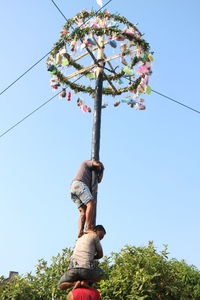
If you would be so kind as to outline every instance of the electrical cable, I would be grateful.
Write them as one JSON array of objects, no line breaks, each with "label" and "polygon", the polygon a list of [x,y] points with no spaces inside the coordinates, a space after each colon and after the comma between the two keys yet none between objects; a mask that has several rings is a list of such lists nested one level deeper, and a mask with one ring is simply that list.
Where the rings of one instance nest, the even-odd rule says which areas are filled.
[{"label": "electrical cable", "polygon": [[[7,134],[10,131],[29,117],[41,108],[47,104],[57,96],[60,92],[59,90],[59,92],[45,102],[23,118],[0,135],[0,138]],[[152,89],[152,93],[153,92],[163,97],[180,105],[197,113],[200,113],[200,111],[197,110],[174,99],[163,94]],[[27,73],[42,60],[49,54],[52,50],[49,52],[38,61],[19,77],[3,91],[0,94],[0,95],[4,92],[10,87]],[[66,20],[67,20],[63,13],[62,12],[53,0],[51,0],[56,7]],[[97,13],[110,2],[113,0],[110,0],[100,9],[97,11],[95,13],[92,17]],[[77,81],[85,75],[82,74],[79,78],[74,81],[73,83]],[[110,70],[106,68],[109,71],[113,73],[116,73],[112,70]],[[86,21],[85,21],[81,26],[83,25]],[[88,21],[91,17],[87,20]],[[54,50],[56,48],[55,46]]]},{"label": "electrical cable", "polygon": [[0,135],[0,139],[2,137],[14,128],[21,123],[26,119],[36,112],[37,111],[48,103],[56,97],[60,92],[59,90],[59,93],[58,93],[49,99],[33,111],[27,115],[22,119],[8,129]]},{"label": "electrical cable", "polygon": [[[110,0],[104,4],[101,8],[96,11],[94,15],[93,15],[83,22],[84,23],[80,25],[80,27],[86,23],[90,18],[94,16],[105,7],[113,0]],[[67,18],[66,17],[57,5],[53,0],[51,0],[52,2],[64,18],[67,22]]]},{"label": "electrical cable", "polygon": [[[30,71],[37,65],[46,57],[55,49],[62,43],[63,43],[63,40],[51,50],[35,63],[30,67],[15,80],[10,84],[3,90],[0,92],[0,96],[16,83],[18,81]],[[98,10],[91,16],[86,20],[78,27],[75,30],[75,31],[83,25],[90,19],[93,17],[101,10],[113,0],[109,0],[107,3]],[[54,4],[54,5],[56,4],[52,1]]]},{"label": "electrical cable", "polygon": [[174,102],[184,107],[193,111],[197,113],[200,113],[200,111],[197,110],[193,108],[178,101],[174,99],[163,94],[152,89],[152,93],[153,92],[161,96]]},{"label": "electrical cable", "polygon": [[[85,47],[89,54],[92,58],[93,59],[95,64],[99,67],[102,68],[101,64],[100,66],[99,63],[99,62],[93,54],[91,50],[86,46],[87,47]],[[51,0],[52,2],[63,17],[67,22],[67,19],[63,12],[61,10],[56,3],[52,0]],[[104,5],[98,10],[97,9],[96,14],[105,7],[108,3],[112,1],[113,0],[111,0]],[[104,69],[108,70],[109,72],[110,70],[104,66]],[[71,24],[71,28],[74,30],[75,30],[73,26]],[[80,39],[82,43],[84,42],[82,41],[84,40]],[[81,25],[82,26],[85,22]],[[88,21],[87,19],[86,21]]]},{"label": "electrical cable", "polygon": [[[163,94],[152,89],[151,90],[151,91],[161,96],[174,102],[184,107],[193,111],[197,113],[200,113],[200,111],[189,106],[184,104],[183,103],[172,98]],[[113,70],[111,70],[109,69],[104,67],[104,69],[105,69],[112,73],[116,74],[117,73]],[[124,77],[123,77],[124,79],[129,80],[128,78]]]},{"label": "electrical cable", "polygon": [[[0,133],[0,138],[7,134],[9,132],[25,120],[37,111],[43,107],[51,101],[57,96],[58,96],[61,91],[59,91],[59,92],[49,99],[42,104],[34,110],[19,121],[15,124],[9,128],[4,132],[1,135]],[[83,73],[80,77],[73,81],[73,83],[74,83],[84,76],[84,75]]]},{"label": "electrical cable", "polygon": [[[30,71],[38,64],[48,55],[52,52],[51,51],[55,49],[58,45],[56,47],[51,50],[35,63],[22,74],[15,80],[2,91],[0,92],[0,96],[13,85]],[[199,111],[172,98],[154,90],[151,91],[163,97],[176,103],[180,105],[197,113],[200,113],[200,111]],[[85,24],[85,22],[86,22],[105,7],[105,6],[109,4],[112,0],[109,0],[105,5],[95,12],[95,14],[91,16],[86,20],[78,27],[75,30]],[[53,0],[51,0],[52,2],[65,19],[67,22],[67,18],[65,16]],[[114,71],[107,69],[109,68],[103,67],[107,70],[113,73],[114,73]],[[4,132],[3,136],[5,134]],[[62,40],[61,43],[63,42]],[[0,137],[2,136],[1,134]]]},{"label": "electrical cable", "polygon": [[[163,94],[152,89],[151,90],[151,91],[161,96],[174,102],[184,107],[193,111],[197,113],[200,113],[200,111],[189,106],[184,104],[183,103],[172,98]],[[113,70],[109,69],[105,67],[103,68],[110,72],[115,74],[117,73]],[[124,77],[123,77],[124,79],[129,80],[128,78]]]}]

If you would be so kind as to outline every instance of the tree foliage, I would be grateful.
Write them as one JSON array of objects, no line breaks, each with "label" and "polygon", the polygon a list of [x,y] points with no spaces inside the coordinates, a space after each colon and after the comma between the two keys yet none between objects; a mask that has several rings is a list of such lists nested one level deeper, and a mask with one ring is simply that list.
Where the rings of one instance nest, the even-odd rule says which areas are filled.
[{"label": "tree foliage", "polygon": [[[119,253],[113,253],[109,256],[105,257],[99,265],[103,268],[106,274],[106,278],[95,286],[100,290],[103,300],[141,300],[145,299],[150,300],[186,300],[191,299],[196,300],[200,299],[200,271],[194,266],[187,265],[185,261],[179,261],[175,259],[169,259],[166,245],[159,254],[151,241],[148,246],[144,247],[125,246]],[[67,292],[60,291],[57,287],[58,282],[68,265],[71,253],[71,249],[65,249],[55,257],[53,257],[49,266],[46,261],[42,259],[38,261],[34,275],[31,273],[14,278],[11,282],[3,284],[4,278],[0,276],[0,299],[3,300],[7,299],[12,300],[62,300],[66,299]]]}]

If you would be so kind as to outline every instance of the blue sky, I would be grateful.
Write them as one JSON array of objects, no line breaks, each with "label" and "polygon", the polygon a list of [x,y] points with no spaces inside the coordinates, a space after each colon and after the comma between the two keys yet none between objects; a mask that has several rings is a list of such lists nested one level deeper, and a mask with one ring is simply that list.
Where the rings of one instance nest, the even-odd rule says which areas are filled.
[{"label": "blue sky", "polygon": [[[199,213],[200,209],[199,196],[199,127],[200,115],[153,93],[151,96],[145,96],[147,111],[136,111],[121,105],[116,109],[110,104],[102,113],[101,147],[100,156],[106,168],[104,180],[99,186],[97,222],[104,225],[108,233],[102,242],[105,254],[118,251],[126,244],[138,246],[147,245],[149,240],[153,240],[157,249],[161,251],[163,243],[169,245],[170,258],[185,259],[188,264],[193,264],[200,268]],[[69,185],[81,161],[90,157],[91,147],[92,114],[82,114],[74,103],[55,98],[55,99],[0,139],[0,237],[0,275],[8,276],[10,270],[17,271],[21,274],[33,270],[39,258],[48,260],[64,248],[73,246],[76,239],[78,211],[69,198]],[[198,51],[200,44],[199,30],[200,20],[198,15],[200,8],[199,1],[173,0],[164,1],[156,0],[126,1],[112,0],[107,8],[111,12],[127,17],[131,22],[136,23],[154,52],[153,74],[150,80],[151,87],[156,90],[199,110],[199,69]],[[41,57],[47,53],[58,39],[65,21],[55,8],[51,1],[27,1],[12,1],[12,8],[8,1],[1,3],[0,17],[1,51],[1,71],[0,92]],[[54,95],[49,84],[50,77],[46,69],[45,59],[28,74],[0,96],[0,134]],[[74,0],[70,6],[69,1],[57,0],[56,2],[68,19],[83,9],[99,9],[95,1],[88,0],[82,1]],[[112,103],[112,99],[108,97],[105,101]],[[83,96],[90,101],[88,96]]]}]

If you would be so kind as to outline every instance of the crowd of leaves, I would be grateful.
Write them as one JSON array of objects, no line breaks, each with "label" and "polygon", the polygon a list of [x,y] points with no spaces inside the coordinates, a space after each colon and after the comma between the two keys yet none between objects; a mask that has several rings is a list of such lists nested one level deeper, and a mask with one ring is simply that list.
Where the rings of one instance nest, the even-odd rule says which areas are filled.
[{"label": "crowd of leaves", "polygon": [[[127,299],[136,300],[186,300],[191,299],[196,300],[200,299],[200,271],[194,266],[187,265],[184,260],[180,261],[168,258],[167,246],[159,254],[151,241],[148,246],[144,247],[125,246],[119,253],[113,253],[109,256],[104,257],[99,265],[105,272],[106,278],[95,286],[100,292],[103,300],[123,300]],[[72,251],[71,249],[63,249],[62,253],[52,258],[50,266],[44,259],[39,260],[34,274],[30,273],[23,276],[16,277],[11,281],[6,283],[4,278],[0,276],[0,299],[3,300],[62,300],[66,299],[68,291],[64,292],[59,290],[57,286],[60,278],[67,268]]]}]

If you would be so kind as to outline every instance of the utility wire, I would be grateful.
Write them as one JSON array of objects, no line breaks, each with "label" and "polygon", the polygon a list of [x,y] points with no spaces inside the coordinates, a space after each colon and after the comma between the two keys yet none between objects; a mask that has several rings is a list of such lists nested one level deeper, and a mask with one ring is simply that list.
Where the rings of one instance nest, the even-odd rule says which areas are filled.
[{"label": "utility wire", "polygon": [[[58,93],[49,99],[37,108],[22,119],[0,135],[0,138],[7,134],[7,133],[13,129],[18,125],[21,123],[33,114],[47,104],[57,96],[61,92],[59,91]],[[200,111],[199,111],[188,106],[176,100],[165,95],[154,90],[151,91],[174,102],[195,112],[200,113]],[[84,74],[82,74],[79,78],[74,81],[73,83],[80,79],[80,78],[84,76]]]},{"label": "utility wire", "polygon": [[[60,90],[58,93],[49,99],[37,108],[22,119],[18,122],[12,126],[0,135],[0,138],[7,134],[7,133],[13,129],[18,125],[21,123],[33,114],[47,104],[57,96],[60,92]],[[199,111],[188,106],[176,100],[165,95],[154,90],[151,91],[174,102],[195,112],[200,113],[200,111]],[[80,79],[80,78],[84,76],[84,74],[82,74],[79,78],[74,81],[73,83]]]},{"label": "utility wire", "polygon": [[[51,50],[35,63],[23,73],[15,80],[10,84],[3,90],[0,92],[0,96],[5,92],[18,81],[30,71],[37,65],[46,57],[55,49],[63,42],[63,39],[60,43]],[[78,27],[74,30],[78,30],[76,29],[79,28],[83,25],[89,20],[93,17],[101,10],[113,0],[109,0],[105,5],[98,10],[91,16],[86,20]],[[63,15],[66,21],[67,21],[66,17]],[[56,5],[54,1],[51,1],[55,4],[53,5]],[[68,38],[70,36],[69,34]],[[57,8],[59,9],[58,6]],[[59,11],[62,13],[60,10]]]},{"label": "utility wire", "polygon": [[[110,0],[104,4],[101,8],[96,11],[94,15],[89,18],[85,21],[84,20],[83,24],[80,25],[80,27],[86,23],[89,19],[95,15],[110,3],[112,0]],[[57,5],[53,0],[51,0],[52,2],[64,18],[67,22],[67,18],[66,17]]]},{"label": "utility wire", "polygon": [[[19,121],[15,124],[9,128],[4,132],[1,135],[0,133],[0,138],[7,134],[9,132],[25,120],[37,111],[46,105],[56,97],[60,92],[59,90],[59,92],[49,99],[42,104],[34,110]],[[0,93],[0,95],[2,94],[15,83],[27,73],[50,53],[53,50],[51,50],[37,62],[33,65],[25,72],[12,83],[5,89]],[[113,0],[109,0],[105,5],[95,12],[95,14],[91,16],[80,25],[81,26],[101,10],[109,3]],[[84,74],[83,73],[80,77],[73,81],[73,83],[74,83],[84,76]],[[55,3],[56,2],[52,1],[57,8],[59,9]],[[57,46],[54,48],[55,49]]]},{"label": "utility wire", "polygon": [[57,5],[53,0],[51,0],[54,5],[63,17],[67,22],[67,18],[66,17]]},{"label": "utility wire", "polygon": [[22,119],[8,129],[0,135],[0,138],[7,134],[7,133],[13,129],[18,125],[21,123],[37,111],[48,103],[56,97],[60,92],[59,90],[59,93],[58,93],[49,99],[33,111],[27,115]]},{"label": "utility wire", "polygon": [[[161,96],[174,102],[184,107],[193,111],[197,113],[200,113],[200,111],[193,108],[189,106],[182,103],[181,102],[174,99],[159,92],[152,89],[151,90],[151,91]],[[116,74],[117,73],[113,70],[111,70],[109,69],[104,67],[104,69],[105,69],[112,73]],[[124,77],[123,77],[124,79],[129,80],[128,78]]]},{"label": "utility wire", "polygon": [[[111,70],[105,67],[105,65],[103,68],[100,64],[99,66],[99,62],[93,54],[91,50],[86,46],[86,50],[87,50],[89,54],[92,58],[94,61],[94,62],[98,67],[106,69],[106,70],[110,71]],[[52,2],[63,17],[66,21],[67,20],[66,16],[64,14],[58,6],[53,0],[51,0]],[[105,7],[108,3],[112,1],[113,0],[111,0],[108,2],[98,10],[97,9],[96,14]],[[73,26],[71,24],[71,28],[74,30],[75,30]],[[84,42],[82,41],[84,40],[80,39],[82,43]],[[85,23],[84,21],[83,25]]]},{"label": "utility wire", "polygon": [[161,96],[174,102],[184,107],[193,111],[197,113],[200,113],[200,111],[197,110],[193,108],[178,101],[174,99],[163,94],[152,89],[152,93],[153,92]]},{"label": "utility wire", "polygon": [[[200,113],[200,111],[197,110],[176,100],[163,94],[152,89],[152,93],[153,92],[159,95],[176,103],[182,106],[195,112]],[[51,0],[54,5],[66,21],[67,21],[67,19],[63,12],[61,10],[58,6],[54,1],[55,0]],[[116,74],[117,73],[113,70],[111,70],[107,68],[104,66],[103,68],[112,73]],[[111,0],[109,2],[104,5],[104,6],[100,9],[96,12],[97,14],[99,10],[100,10],[111,1]],[[74,30],[73,26],[71,26],[73,30]],[[128,78],[124,77],[124,78],[128,80]],[[98,66],[98,61],[97,64]]]},{"label": "utility wire", "polygon": [[[58,96],[61,91],[59,91],[59,92],[49,99],[42,104],[34,110],[19,121],[15,124],[9,128],[4,132],[1,135],[0,133],[0,138],[7,134],[9,132],[17,126],[24,121],[29,117],[35,113],[37,111],[46,105],[51,101],[57,96]],[[74,83],[84,76],[84,75],[83,73],[80,77],[73,81],[73,83]]]},{"label": "utility wire", "polygon": [[[0,96],[12,86],[24,76],[30,71],[46,57],[55,49],[58,45],[55,47],[46,54],[29,68],[15,80],[3,90],[0,92]],[[151,91],[163,97],[180,105],[197,113],[200,113],[200,111],[199,111],[172,98],[154,90]],[[86,20],[78,27],[76,28],[80,28],[83,25],[91,18],[104,8],[105,6],[109,4],[112,0],[109,0],[105,5],[95,12],[95,14],[91,16]],[[61,14],[65,19],[67,22],[67,18],[65,16],[53,0],[51,0],[52,2]],[[104,67],[107,70],[113,73],[115,71],[112,71]],[[46,104],[50,101],[50,100],[45,103],[41,106],[41,107]],[[3,133],[0,137],[2,137],[2,136],[7,133]],[[21,120],[19,123],[20,123],[23,121]],[[36,109],[37,111],[40,107],[37,109]],[[30,115],[33,113],[34,113],[33,111]],[[24,118],[26,119],[28,116]],[[14,125],[14,127],[18,125]],[[7,130],[10,131],[11,129]],[[51,101],[53,99],[52,97]],[[62,40],[61,43],[63,42]]]},{"label": "utility wire", "polygon": [[[181,101],[178,101],[170,97],[163,94],[152,89],[151,90],[151,91],[161,96],[174,102],[184,107],[193,111],[197,113],[200,113],[200,111],[193,108],[180,102]],[[112,73],[116,74],[115,70],[111,70],[105,67],[102,67]],[[124,79],[129,80],[128,78],[124,77],[123,77]]]},{"label": "utility wire", "polygon": [[[60,92],[59,90],[59,92],[49,99],[42,104],[15,124],[8,129],[0,135],[0,138],[7,134],[9,132],[25,120],[37,111],[54,99]],[[200,113],[200,111],[197,110],[174,99],[163,94],[152,89],[152,93],[153,92],[159,95],[176,103],[182,106],[195,112]],[[32,66],[16,80],[3,91],[0,95],[10,87],[22,77],[27,73],[42,60],[52,51],[52,49],[49,53],[44,56],[37,62]],[[64,15],[60,10],[53,0],[51,0],[63,16],[66,19]],[[95,14],[100,10],[106,5],[113,0],[109,0],[101,9],[97,10]],[[83,74],[78,78],[73,82],[73,83],[77,81],[85,75]],[[111,70],[110,70],[110,72],[115,72]],[[84,23],[81,25],[82,26]]]},{"label": "utility wire", "polygon": [[[178,101],[163,94],[154,90],[151,91],[174,102],[178,104],[195,112],[200,113],[200,111],[197,110],[192,108],[193,107],[190,107]],[[67,20],[66,16],[64,14],[58,6],[54,1],[55,0],[51,0],[52,2],[63,17],[66,21]],[[103,68],[112,73],[116,74],[117,73],[113,70],[111,70],[107,68],[104,66]],[[128,78],[125,77],[125,79],[129,80],[128,79]],[[72,29],[74,30],[73,26]],[[98,63],[97,64],[98,66]]]},{"label": "utility wire", "polygon": [[56,48],[56,47],[54,48],[45,55],[35,63],[28,69],[15,80],[10,84],[2,91],[0,92],[0,96],[12,86],[24,76],[30,71],[38,64],[49,54],[50,54],[51,51]]},{"label": "utility wire", "polygon": [[[152,89],[152,93],[153,92],[159,95],[176,103],[182,106],[195,112],[200,113],[200,111],[197,110],[176,100],[163,94]],[[64,14],[58,6],[54,1],[55,0],[51,0],[52,2],[63,17],[66,21],[67,20],[66,16]],[[116,74],[117,73],[113,70],[111,70],[107,68],[104,65],[104,69],[108,70],[109,72],[114,73]],[[125,77],[127,80],[129,79]],[[101,8],[102,9],[105,5]],[[73,26],[72,29],[74,30]],[[108,4],[107,2],[106,6]],[[99,11],[95,12],[98,13],[98,12]]]}]

